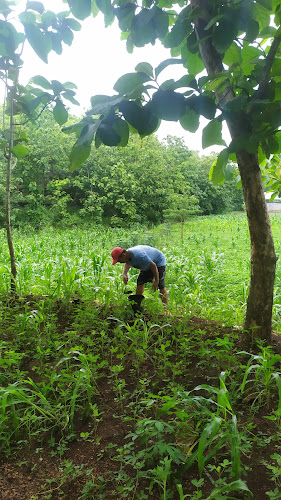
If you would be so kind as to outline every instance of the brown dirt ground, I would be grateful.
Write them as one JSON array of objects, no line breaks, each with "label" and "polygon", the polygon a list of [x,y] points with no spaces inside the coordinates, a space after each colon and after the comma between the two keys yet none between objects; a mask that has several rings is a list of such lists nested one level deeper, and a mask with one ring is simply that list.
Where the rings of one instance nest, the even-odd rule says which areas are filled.
[{"label": "brown dirt ground", "polygon": [[[93,475],[97,479],[100,475],[106,480],[103,499],[122,499],[115,492],[112,497],[114,477],[113,473],[119,471],[120,465],[115,459],[112,452],[107,447],[111,442],[120,447],[124,442],[124,437],[131,431],[130,422],[123,422],[118,418],[114,418],[115,413],[118,414],[114,394],[106,378],[100,379],[97,405],[101,405],[104,412],[102,420],[98,425],[98,431],[99,441],[75,440],[68,443],[68,448],[62,457],[56,455],[52,457],[50,447],[36,448],[36,442],[29,447],[20,448],[8,458],[0,457],[0,500],[36,500],[48,498],[52,500],[79,500],[83,486]],[[274,490],[275,484],[266,476],[265,469],[260,463],[262,459],[271,461],[270,456],[277,450],[281,443],[270,442],[264,450],[254,446],[250,454],[242,457],[243,464],[249,467],[246,480],[255,500],[268,500],[267,491]],[[231,330],[222,326],[214,321],[208,321],[198,318],[191,318],[190,327],[205,329],[211,335],[213,331],[220,332],[222,337]],[[255,428],[264,434],[270,435],[276,431],[271,421],[264,417],[270,413],[270,409],[262,409],[254,417]],[[81,474],[74,478],[63,479],[61,468],[62,464],[66,460],[71,461],[74,465],[79,466],[84,465],[83,470],[92,469],[91,475]],[[197,470],[194,466],[181,479],[185,494],[191,493],[190,482],[193,477],[197,477]],[[205,369],[204,374],[194,371],[191,380],[193,387],[199,383],[203,382],[208,374]],[[91,422],[76,421],[77,436],[81,432],[91,431]],[[281,353],[281,335],[273,334],[273,348],[275,352]],[[126,373],[122,371],[122,376],[130,383],[130,367]],[[99,500],[98,490],[94,488],[91,498],[95,500]],[[158,500],[161,496],[154,492],[148,500]],[[213,487],[205,490],[203,494],[207,497]],[[50,479],[55,479],[55,483],[47,483]],[[128,494],[128,498],[132,500],[135,496]],[[174,499],[178,500],[179,494],[175,493]],[[126,468],[126,473],[130,476],[131,471]],[[233,494],[231,498],[242,498]],[[146,371],[150,369],[148,364]],[[140,484],[138,490],[142,490]]]}]

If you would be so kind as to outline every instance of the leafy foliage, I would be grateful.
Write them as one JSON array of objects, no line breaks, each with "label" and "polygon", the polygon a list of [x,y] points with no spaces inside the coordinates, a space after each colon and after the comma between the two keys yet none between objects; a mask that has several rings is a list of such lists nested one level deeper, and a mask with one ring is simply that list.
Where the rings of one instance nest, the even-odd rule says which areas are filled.
[{"label": "leafy foliage", "polygon": [[1,150],[7,155],[13,139],[11,153],[17,158],[23,158],[27,153],[26,145],[21,143],[26,140],[22,126],[24,121],[36,119],[46,107],[52,104],[54,117],[58,124],[62,125],[68,120],[68,112],[65,102],[79,103],[75,100],[75,85],[69,82],[63,84],[56,80],[49,81],[45,78],[39,75],[33,77],[25,87],[19,83],[19,73],[23,62],[21,58],[25,42],[29,43],[38,57],[47,63],[49,53],[53,51],[59,54],[62,52],[62,44],[71,45],[73,38],[73,31],[80,30],[81,26],[77,20],[69,16],[69,12],[56,14],[46,9],[43,3],[35,1],[27,1],[25,10],[18,14],[15,9],[15,2],[3,0],[0,6],[0,25],[1,42],[0,47],[0,79],[4,85],[6,91],[5,104],[3,108],[3,113],[12,114],[12,130],[9,130],[9,126],[4,120],[4,126],[1,133]]},{"label": "leafy foliage", "polygon": [[[197,131],[200,115],[212,120],[203,131],[202,146],[207,147],[214,144],[225,145],[221,133],[223,121],[227,121],[235,131],[235,138],[212,169],[212,177],[217,182],[223,181],[229,155],[245,149],[251,153],[260,150],[268,158],[279,151],[278,130],[280,124],[280,66],[279,62],[281,32],[279,28],[281,4],[279,0],[273,2],[244,1],[210,2],[205,9],[192,0],[185,4],[167,1],[142,2],[138,9],[135,2],[119,1],[117,7],[112,3],[100,0],[97,5],[103,14],[107,25],[116,17],[130,52],[134,46],[140,47],[159,39],[164,46],[171,49],[171,55],[181,57],[168,59],[154,68],[147,62],[138,63],[134,72],[121,76],[114,86],[117,95],[110,97],[100,95],[101,110],[92,109],[89,113],[97,127],[95,133],[104,144],[124,145],[124,130],[117,135],[114,131],[114,123],[117,116],[137,130],[142,137],[150,134],[157,129],[161,120],[179,121],[184,128],[190,131]],[[204,31],[210,42],[213,52],[210,56],[213,60],[214,71],[206,77],[201,74],[205,64],[199,51],[198,32],[201,18],[205,21]],[[181,64],[188,72],[178,83],[173,80],[159,81],[162,71],[171,64]],[[84,161],[84,157],[77,152],[75,165]],[[177,4],[178,12],[170,9]],[[275,24],[270,26],[271,15]],[[107,133],[103,133],[105,122]]]},{"label": "leafy foliage", "polygon": [[[197,153],[189,150],[180,139],[170,137],[162,144],[154,137],[148,137],[141,140],[134,134],[126,148],[118,148],[102,146],[90,154],[89,158],[79,170],[69,173],[68,153],[71,148],[72,137],[62,134],[50,111],[46,111],[34,124],[30,123],[26,127],[26,140],[28,140],[28,156],[18,160],[12,174],[12,220],[15,225],[27,223],[36,227],[60,223],[69,224],[87,219],[98,222],[122,225],[137,222],[155,224],[163,220],[165,210],[175,202],[178,193],[182,193],[184,189],[199,200],[199,208],[203,214],[218,213],[242,209],[242,193],[236,189],[235,180],[230,180],[222,186],[216,186],[209,180],[208,173],[215,157],[200,157]],[[0,170],[0,200],[4,201],[5,181],[4,163]],[[4,217],[0,221],[4,226]]]}]

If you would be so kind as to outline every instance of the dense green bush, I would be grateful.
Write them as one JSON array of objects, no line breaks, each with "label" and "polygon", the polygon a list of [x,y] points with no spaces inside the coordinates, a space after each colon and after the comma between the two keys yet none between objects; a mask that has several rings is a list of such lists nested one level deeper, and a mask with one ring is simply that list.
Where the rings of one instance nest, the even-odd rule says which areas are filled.
[{"label": "dense green bush", "polygon": [[[45,112],[35,124],[29,124],[29,155],[18,163],[13,171],[12,188],[12,223],[17,226],[28,224],[38,227],[53,224],[73,225],[82,220],[121,226],[129,223],[154,224],[164,221],[164,212],[169,206],[175,195],[185,193],[198,199],[198,208],[203,215],[222,213],[242,209],[242,192],[237,190],[234,179],[216,187],[209,180],[209,170],[216,156],[201,157],[195,152],[188,149],[181,138],[169,137],[161,144],[155,136],[140,139],[137,135],[132,136],[126,148],[113,148],[102,146],[98,149],[93,149],[89,158],[81,168],[73,173],[69,172],[68,156],[73,142],[73,137],[62,133],[59,127],[54,121],[51,113]],[[5,160],[0,165],[0,202],[4,204],[5,192]],[[4,226],[4,215],[0,215],[0,225]]]}]

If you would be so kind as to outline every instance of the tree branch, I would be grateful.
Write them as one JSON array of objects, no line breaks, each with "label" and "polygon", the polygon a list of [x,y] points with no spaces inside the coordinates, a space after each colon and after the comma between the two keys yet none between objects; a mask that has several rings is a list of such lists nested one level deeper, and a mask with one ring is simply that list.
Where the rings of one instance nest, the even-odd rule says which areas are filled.
[{"label": "tree branch", "polygon": [[262,99],[264,96],[268,87],[270,72],[276,56],[281,40],[281,35],[280,35],[276,37],[275,37],[273,41],[269,51],[267,55],[265,64],[260,81],[258,89],[254,97],[256,99]]}]

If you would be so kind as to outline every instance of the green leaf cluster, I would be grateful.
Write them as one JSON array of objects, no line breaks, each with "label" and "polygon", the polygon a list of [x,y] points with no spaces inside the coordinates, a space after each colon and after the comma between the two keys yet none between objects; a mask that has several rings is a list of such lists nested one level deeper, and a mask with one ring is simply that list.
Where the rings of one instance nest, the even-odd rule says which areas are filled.
[{"label": "green leaf cluster", "polygon": [[[264,159],[281,152],[278,132],[281,125],[281,59],[280,42],[281,2],[277,0],[250,0],[244,1],[230,0],[219,2],[212,0],[202,10],[200,3],[190,0],[174,4],[168,0],[155,1],[144,1],[139,5],[132,1],[119,0],[117,4],[107,0],[98,0],[97,8],[104,14],[106,25],[111,24],[116,17],[123,37],[126,41],[128,50],[148,44],[154,44],[157,39],[171,51],[171,58],[159,64],[155,69],[146,61],[137,65],[134,73],[121,76],[114,86],[117,95],[105,98],[103,109],[96,110],[100,123],[100,131],[96,130],[89,144],[97,137],[94,144],[126,145],[124,124],[121,136],[114,131],[113,114],[127,122],[130,130],[136,131],[143,137],[157,130],[161,120],[179,121],[184,129],[194,133],[198,130],[200,115],[211,121],[203,130],[202,139],[203,148],[215,145],[226,146],[213,166],[211,176],[216,183],[222,182],[229,167],[228,159],[236,161],[236,155],[245,150],[250,153],[259,153],[259,158]],[[171,64],[179,64],[187,73],[181,80],[172,79],[163,81],[162,71]],[[202,76],[206,63],[202,58],[198,35],[203,44],[208,41],[214,72]],[[228,124],[234,132],[231,143],[226,145],[222,133],[224,123]],[[84,160],[76,152],[77,166]],[[81,140],[74,147],[80,146]]]}]

